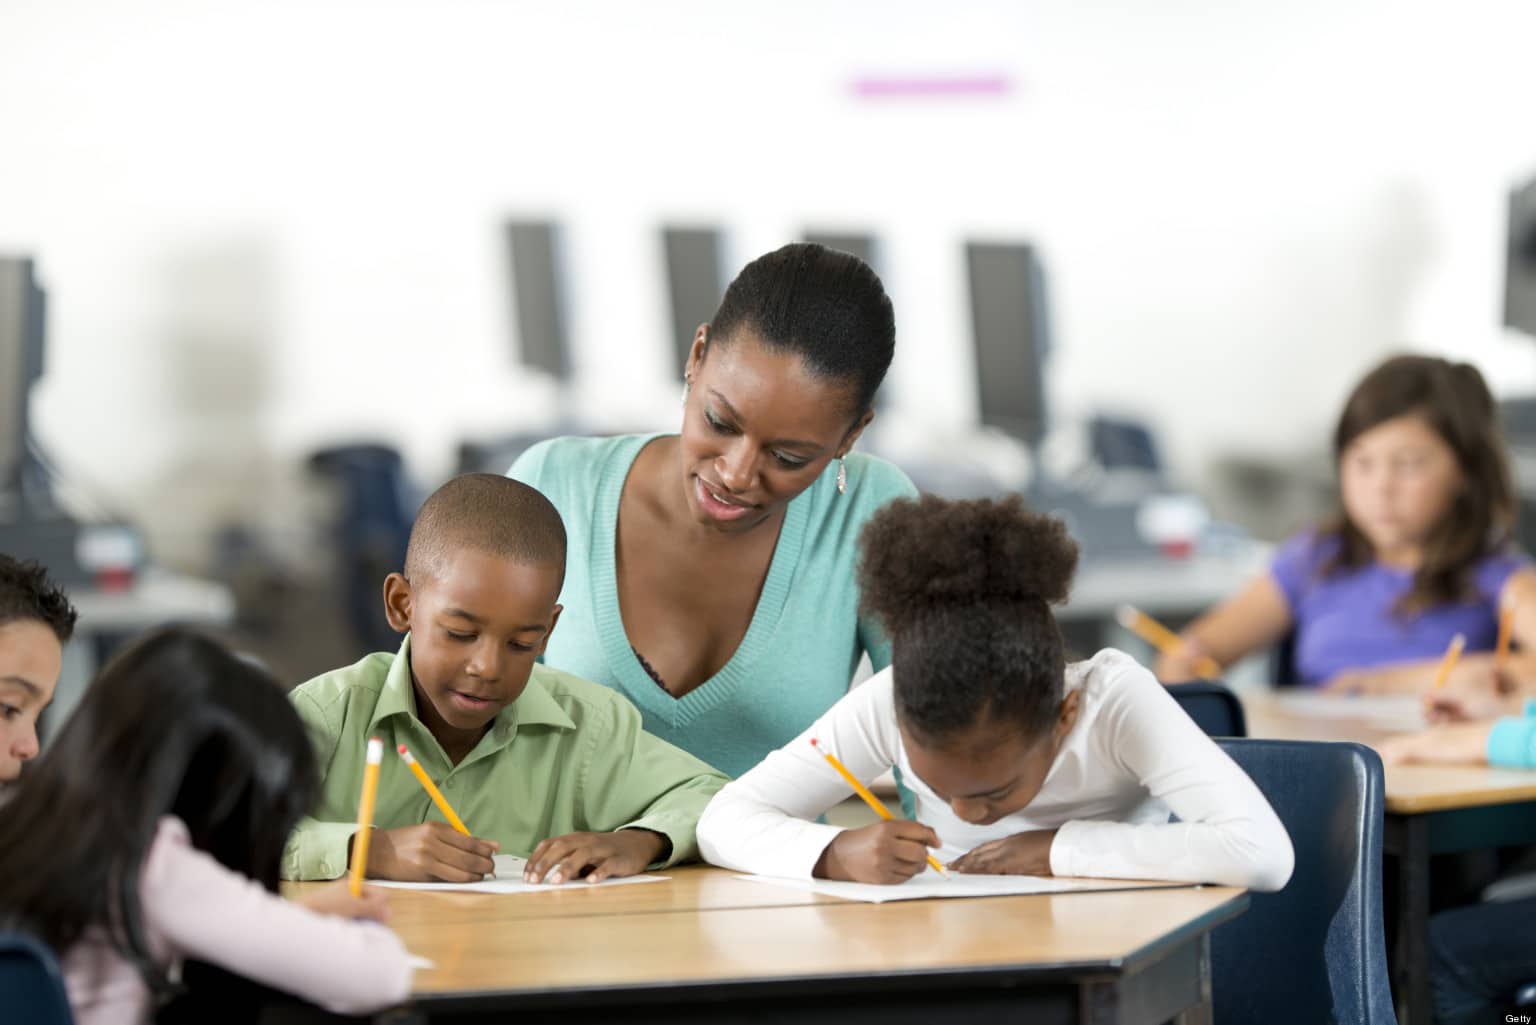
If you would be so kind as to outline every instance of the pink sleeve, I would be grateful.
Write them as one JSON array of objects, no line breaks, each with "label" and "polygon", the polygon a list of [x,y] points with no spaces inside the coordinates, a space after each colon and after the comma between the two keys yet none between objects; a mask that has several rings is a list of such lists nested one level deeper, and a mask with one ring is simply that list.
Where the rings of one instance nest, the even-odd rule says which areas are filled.
[{"label": "pink sleeve", "polygon": [[270,987],[288,992],[335,1013],[365,1013],[404,1002],[409,993],[413,973],[406,950],[392,931],[382,925],[318,914],[272,893],[253,880],[229,870],[207,854],[191,846],[185,825],[175,818],[165,818],[146,861],[141,884],[141,900],[148,932],[168,945],[173,956],[206,961]]}]

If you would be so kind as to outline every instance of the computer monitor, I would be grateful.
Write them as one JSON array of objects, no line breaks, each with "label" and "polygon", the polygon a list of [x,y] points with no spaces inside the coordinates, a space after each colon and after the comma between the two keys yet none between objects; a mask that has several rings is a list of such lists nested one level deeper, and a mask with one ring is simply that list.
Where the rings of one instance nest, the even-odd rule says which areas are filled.
[{"label": "computer monitor", "polygon": [[1506,269],[1504,321],[1507,326],[1536,335],[1536,177],[1510,192]]},{"label": "computer monitor", "polygon": [[718,309],[726,286],[723,258],[723,234],[719,229],[706,227],[665,227],[662,232],[671,314],[674,369],[678,380],[683,379],[690,350],[698,326],[709,321]]},{"label": "computer monitor", "polygon": [[1032,448],[1039,446],[1048,428],[1044,365],[1049,347],[1049,322],[1043,272],[1034,247],[1026,244],[967,243],[967,258],[980,420],[1020,439]]},{"label": "computer monitor", "polygon": [[808,230],[804,236],[805,241],[816,243],[831,249],[848,253],[857,257],[870,266],[878,273],[880,269],[877,262],[878,248],[876,241],[872,235],[859,233],[813,230]]},{"label": "computer monitor", "polygon": [[30,388],[43,371],[46,295],[36,281],[33,260],[26,258],[0,258],[0,509],[7,509],[14,518],[19,518],[31,479],[31,457],[28,450]]},{"label": "computer monitor", "polygon": [[506,224],[506,235],[510,260],[515,310],[515,322],[520,360],[524,365],[544,371],[561,381],[570,380],[572,369],[560,254],[561,247],[560,230],[555,223],[542,221],[516,221]]}]

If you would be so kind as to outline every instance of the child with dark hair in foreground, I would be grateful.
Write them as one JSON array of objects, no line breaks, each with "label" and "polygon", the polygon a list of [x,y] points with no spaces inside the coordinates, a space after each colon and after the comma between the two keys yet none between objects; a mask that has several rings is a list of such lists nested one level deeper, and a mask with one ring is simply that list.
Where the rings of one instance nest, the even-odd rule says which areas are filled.
[{"label": "child with dark hair in foreground", "polygon": [[[317,791],[314,756],[302,723],[271,676],[212,640],[179,628],[152,635],[119,655],[104,669],[48,751],[0,814],[0,927],[31,933],[58,952],[76,1025],[114,1025],[147,1021],[154,1005],[178,993],[183,961],[200,961],[249,980],[342,1013],[373,1011],[404,1001],[413,975],[407,954],[393,932],[371,920],[387,916],[382,893],[371,888],[355,899],[341,882],[308,895],[301,905],[278,896],[278,867],[285,839]],[[234,1020],[234,1008],[220,1009],[220,1020]]]}]

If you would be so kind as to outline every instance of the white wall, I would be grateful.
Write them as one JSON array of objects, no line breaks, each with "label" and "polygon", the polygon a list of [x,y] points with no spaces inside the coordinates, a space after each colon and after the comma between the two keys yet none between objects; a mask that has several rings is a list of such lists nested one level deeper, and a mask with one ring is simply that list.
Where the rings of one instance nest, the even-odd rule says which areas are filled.
[{"label": "white wall", "polygon": [[[76,478],[143,521],[166,559],[195,565],[217,518],[280,526],[301,519],[299,458],[325,441],[376,434],[403,446],[423,480],[447,473],[457,440],[547,421],[561,396],[514,366],[499,225],[510,214],[555,215],[570,228],[579,415],[598,425],[670,424],[676,413],[657,225],[692,218],[729,225],[735,265],[795,235],[804,224],[873,228],[881,238],[900,331],[890,415],[940,448],[973,420],[961,243],[967,237],[1034,239],[1049,263],[1058,340],[1051,385],[1058,412],[1112,405],[1152,417],[1184,479],[1200,484],[1213,458],[1235,451],[1282,457],[1317,447],[1350,380],[1388,349],[1404,345],[1476,360],[1502,393],[1536,388],[1536,343],[1500,329],[1505,192],[1536,169],[1536,84],[1528,57],[1536,3],[1481,0],[1422,8],[1392,0],[1258,2],[809,2],[529,3],[453,0],[259,2],[7,0],[0,4],[0,250],[35,252],[54,298],[51,367],[33,405],[43,441]],[[1002,99],[857,100],[848,85],[863,73],[1005,73],[1014,86]]]}]

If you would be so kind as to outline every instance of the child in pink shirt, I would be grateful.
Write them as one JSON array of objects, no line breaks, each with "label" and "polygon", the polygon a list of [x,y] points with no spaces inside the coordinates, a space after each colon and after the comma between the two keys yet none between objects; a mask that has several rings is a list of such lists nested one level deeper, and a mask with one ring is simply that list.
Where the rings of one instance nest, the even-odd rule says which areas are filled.
[{"label": "child in pink shirt", "polygon": [[410,992],[411,970],[407,952],[382,922],[388,911],[376,889],[353,899],[342,881],[299,904],[277,895],[279,862],[286,838],[313,798],[318,784],[312,747],[294,710],[269,675],[209,639],[179,628],[151,635],[113,661],[91,688],[69,722],[0,815],[0,927],[30,932],[59,952],[76,1025],[137,1025],[148,1020],[155,1006],[178,993],[183,959],[201,961],[335,1011],[358,1014],[402,1002]]}]

